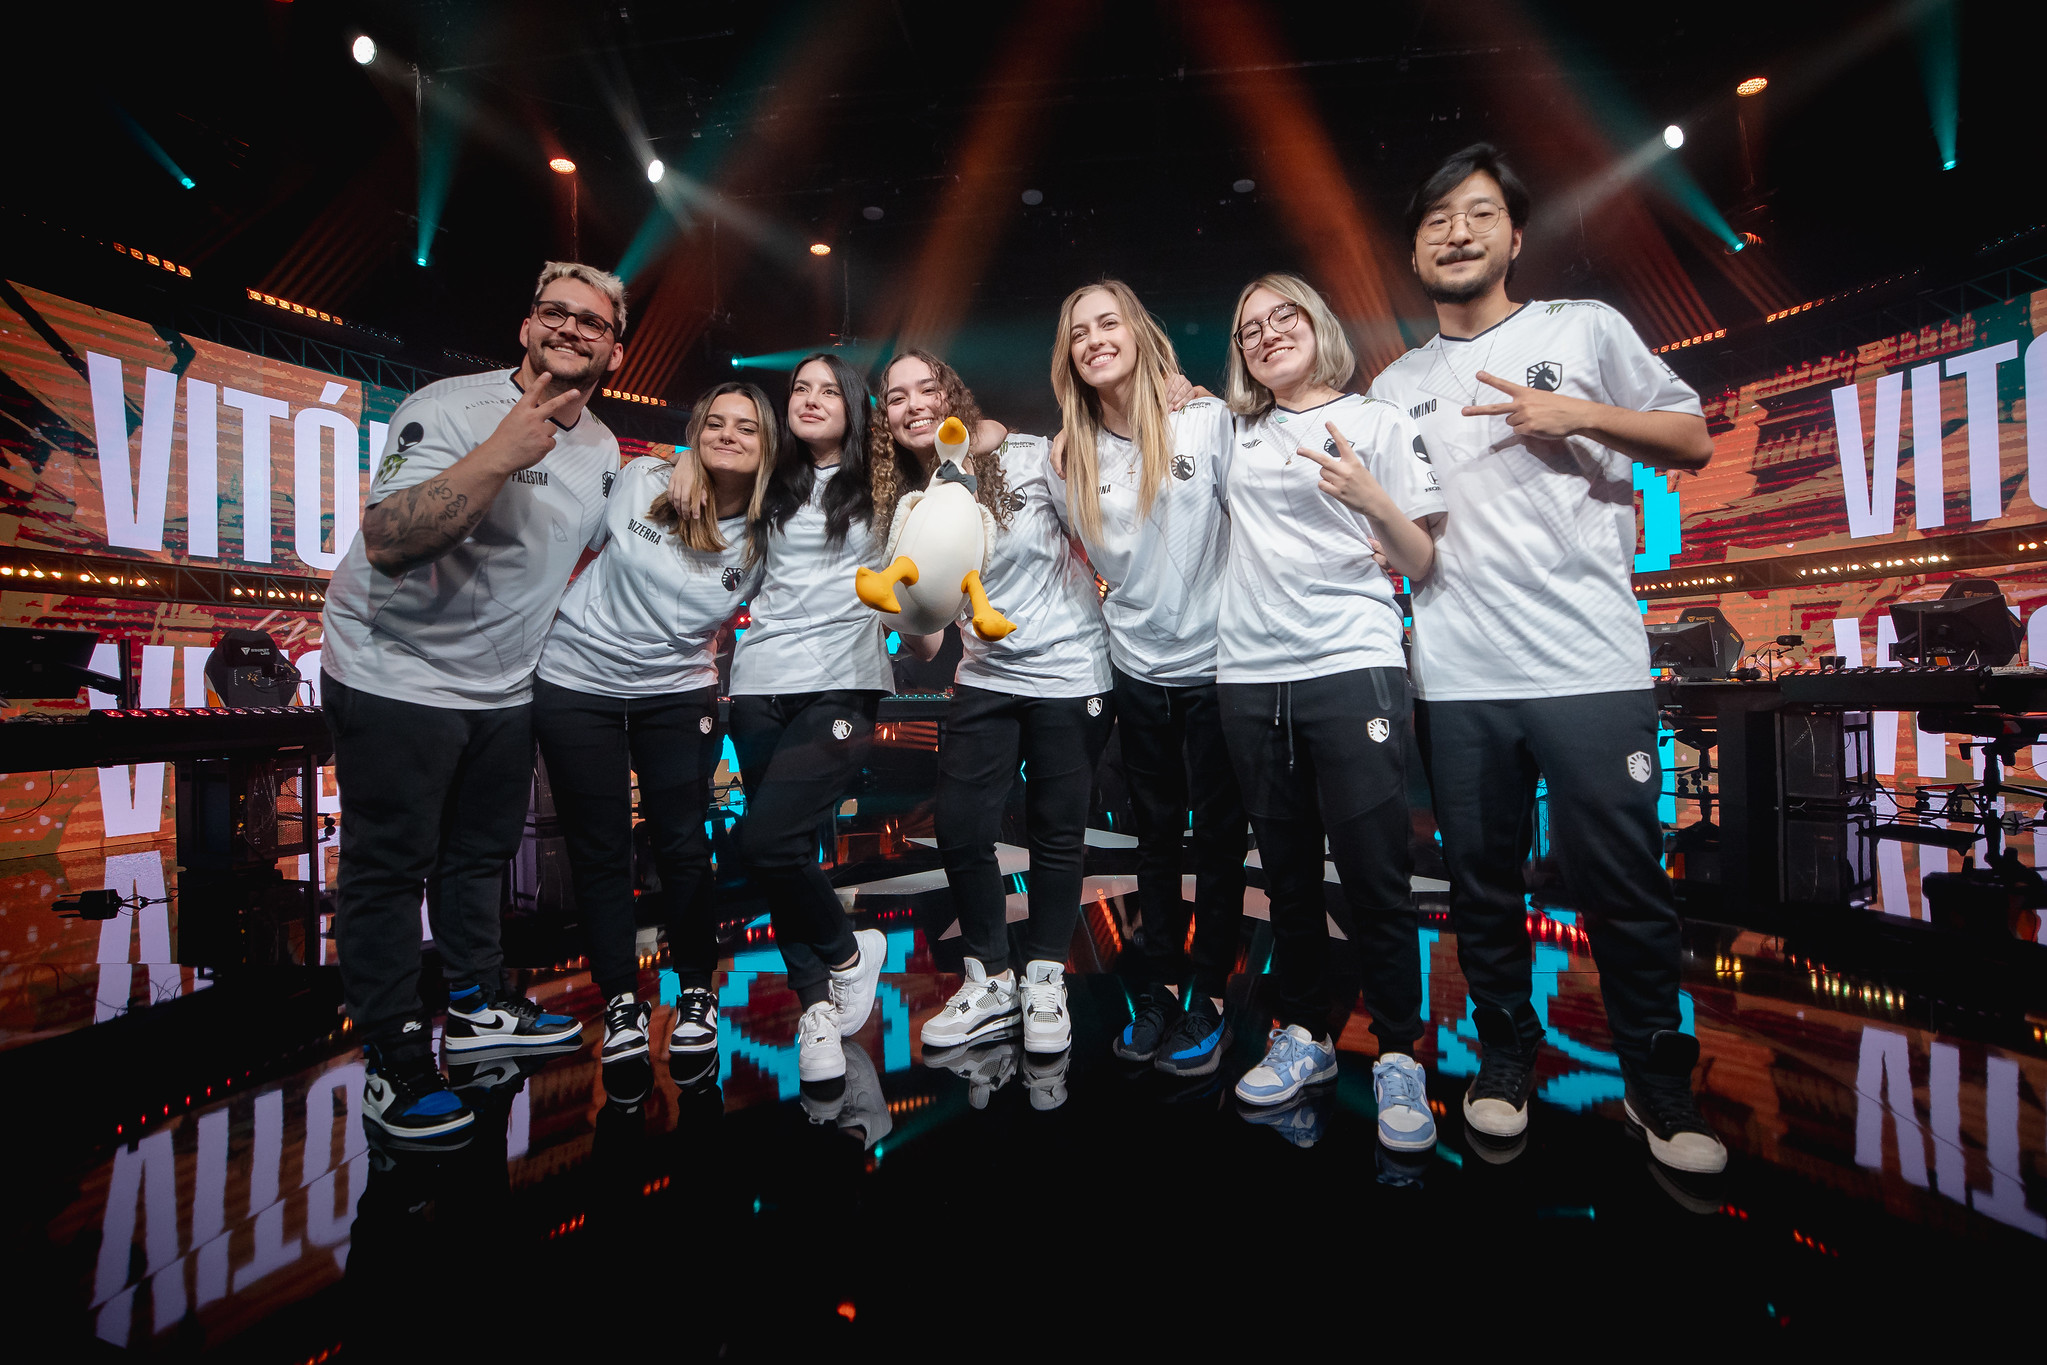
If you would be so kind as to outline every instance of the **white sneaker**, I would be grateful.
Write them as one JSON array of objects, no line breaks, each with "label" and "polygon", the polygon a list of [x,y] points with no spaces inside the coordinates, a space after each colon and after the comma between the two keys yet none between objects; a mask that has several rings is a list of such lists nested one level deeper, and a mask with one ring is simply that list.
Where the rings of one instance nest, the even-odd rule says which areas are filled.
[{"label": "white sneaker", "polygon": [[671,1054],[715,1052],[718,1045],[718,1012],[715,993],[708,988],[693,987],[682,990],[677,998],[669,1045]]},{"label": "white sneaker", "polygon": [[1041,1054],[1057,1053],[1069,1047],[1071,1042],[1071,1024],[1061,964],[1045,960],[1036,960],[1027,964],[1023,988],[1023,1044],[1026,1052]]},{"label": "white sneaker", "polygon": [[965,980],[939,1012],[924,1022],[919,1035],[924,1046],[932,1048],[953,1048],[981,1040],[1016,1025],[1019,1015],[1018,990],[1014,979],[989,979],[980,961],[969,957],[964,964]]},{"label": "white sneaker", "polygon": [[845,1074],[846,1065],[835,1012],[831,1002],[827,999],[805,1009],[798,1025],[799,1079],[804,1082],[821,1081],[839,1078]]},{"label": "white sneaker", "polygon": [[994,1093],[1002,1088],[1017,1072],[1019,1051],[1012,1036],[1006,1034],[995,1041],[985,1041],[977,1045],[926,1050],[921,1057],[924,1065],[948,1070],[969,1082],[968,1101],[972,1109],[985,1109]]},{"label": "white sneaker", "polygon": [[637,1000],[633,992],[624,992],[608,1001],[605,1019],[605,1034],[600,1053],[600,1061],[607,1064],[646,1054],[649,1049],[648,1026],[650,1006]]},{"label": "white sneaker", "polygon": [[1048,1057],[1026,1052],[1022,1069],[1031,1104],[1034,1110],[1049,1111],[1061,1107],[1067,1100],[1066,1075],[1071,1063],[1071,1052],[1068,1048]]},{"label": "white sneaker", "polygon": [[878,979],[888,948],[886,936],[877,930],[859,930],[854,936],[859,949],[858,957],[853,966],[844,972],[830,971],[828,987],[835,1011],[841,1036],[850,1036],[858,1032],[868,1020],[874,1004]]}]

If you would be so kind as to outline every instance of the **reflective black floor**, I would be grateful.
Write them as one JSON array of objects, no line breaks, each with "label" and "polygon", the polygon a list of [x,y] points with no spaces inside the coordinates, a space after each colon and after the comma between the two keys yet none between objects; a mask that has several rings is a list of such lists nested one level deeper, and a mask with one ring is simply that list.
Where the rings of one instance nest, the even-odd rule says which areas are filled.
[{"label": "reflective black floor", "polygon": [[[999,1357],[1238,1349],[1437,1353],[1478,1334],[1520,1340],[1742,1349],[1777,1335],[1836,1342],[1941,1326],[1965,1336],[2004,1322],[2032,1324],[2047,1250],[2047,1048],[2039,1021],[1979,1018],[1817,965],[1756,934],[1692,925],[1685,1016],[1702,1043],[1704,1107],[1735,1153],[1724,1178],[1683,1183],[1660,1171],[1626,1129],[1593,966],[1570,913],[1535,911],[1539,1005],[1550,1033],[1534,1122],[1522,1149],[1480,1147],[1463,1132],[1457,1101],[1476,1043],[1450,932],[1421,932],[1432,1031],[1421,1050],[1442,1130],[1434,1152],[1400,1157],[1376,1145],[1363,1012],[1342,1036],[1342,1079],[1281,1112],[1241,1111],[1229,1087],[1261,1050],[1264,932],[1254,920],[1230,997],[1237,1038],[1217,1076],[1189,1084],[1114,1062],[1106,1046],[1129,1012],[1111,965],[1132,911],[1124,877],[1103,873],[1074,945],[1074,1050],[1046,1060],[1001,1043],[939,1064],[921,1054],[916,1029],[953,987],[958,948],[943,889],[918,868],[860,892],[858,917],[887,932],[891,950],[874,1019],[849,1046],[844,1086],[799,1086],[792,1038],[798,1012],[764,925],[735,921],[718,1062],[703,1077],[673,1076],[666,1055],[603,1072],[594,1045],[548,1060],[457,1069],[486,1118],[466,1149],[431,1156],[371,1146],[359,1118],[362,1063],[345,1033],[316,1035],[302,1052],[95,1145],[22,1146],[6,1204],[12,1337],[60,1347],[300,1361],[418,1351],[437,1340],[475,1354],[660,1349],[684,1358],[786,1359],[812,1349],[896,1358],[965,1349]],[[595,1020],[601,1003],[585,971],[534,972],[527,987],[549,1007]],[[14,1095],[13,1123],[32,1127],[64,1094]],[[80,1089],[144,1084],[118,1072],[74,1076]],[[645,987],[673,994],[654,964]]]}]

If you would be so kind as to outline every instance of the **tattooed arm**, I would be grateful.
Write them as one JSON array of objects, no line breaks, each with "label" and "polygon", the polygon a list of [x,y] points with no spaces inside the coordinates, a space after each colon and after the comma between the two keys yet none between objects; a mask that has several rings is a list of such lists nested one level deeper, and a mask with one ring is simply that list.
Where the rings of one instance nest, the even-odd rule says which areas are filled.
[{"label": "tattooed arm", "polygon": [[513,473],[538,463],[553,447],[555,439],[549,419],[556,410],[579,395],[573,388],[549,397],[552,376],[544,372],[505,416],[491,436],[446,470],[420,483],[387,496],[365,510],[361,527],[368,562],[381,572],[394,577],[434,561],[462,542],[488,511],[497,494]]}]

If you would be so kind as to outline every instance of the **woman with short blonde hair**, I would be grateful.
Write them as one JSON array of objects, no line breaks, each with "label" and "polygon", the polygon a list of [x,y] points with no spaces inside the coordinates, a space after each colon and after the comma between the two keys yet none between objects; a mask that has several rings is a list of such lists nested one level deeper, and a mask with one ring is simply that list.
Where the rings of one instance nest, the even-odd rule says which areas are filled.
[{"label": "woman with short blonde hair", "polygon": [[[1300,277],[1286,273],[1269,273],[1251,281],[1240,294],[1233,313],[1239,331],[1252,324],[1244,316],[1246,302],[1262,291],[1274,297],[1269,301],[1281,309],[1292,308],[1284,326],[1289,329],[1304,319],[1312,342],[1313,366],[1305,379],[1322,390],[1345,391],[1355,373],[1357,358],[1341,325],[1318,291]],[[1255,376],[1247,360],[1248,349],[1240,343],[1230,346],[1226,366],[1226,398],[1231,411],[1242,417],[1259,418],[1271,411],[1276,401],[1273,391]]]}]

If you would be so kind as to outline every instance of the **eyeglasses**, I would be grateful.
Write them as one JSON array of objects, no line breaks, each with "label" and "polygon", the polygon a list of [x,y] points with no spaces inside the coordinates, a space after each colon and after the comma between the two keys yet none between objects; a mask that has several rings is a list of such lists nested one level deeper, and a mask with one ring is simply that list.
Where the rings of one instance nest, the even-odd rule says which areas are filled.
[{"label": "eyeglasses", "polygon": [[1275,335],[1291,331],[1298,321],[1299,311],[1298,306],[1290,302],[1280,304],[1271,310],[1263,320],[1254,319],[1246,322],[1238,328],[1235,334],[1236,343],[1240,349],[1248,352],[1259,345],[1267,328]]},{"label": "eyeglasses", "polygon": [[1420,226],[1418,235],[1423,244],[1436,245],[1445,242],[1449,237],[1453,220],[1461,216],[1465,218],[1468,231],[1474,237],[1487,235],[1495,229],[1506,214],[1501,206],[1481,199],[1465,210],[1454,212],[1435,211],[1426,216]]},{"label": "eyeglasses", "polygon": [[578,334],[585,340],[596,341],[602,339],[613,331],[613,324],[595,314],[573,312],[551,302],[543,302],[535,307],[533,317],[550,329],[559,330],[573,319]]}]

